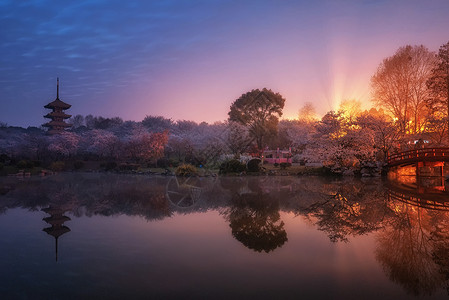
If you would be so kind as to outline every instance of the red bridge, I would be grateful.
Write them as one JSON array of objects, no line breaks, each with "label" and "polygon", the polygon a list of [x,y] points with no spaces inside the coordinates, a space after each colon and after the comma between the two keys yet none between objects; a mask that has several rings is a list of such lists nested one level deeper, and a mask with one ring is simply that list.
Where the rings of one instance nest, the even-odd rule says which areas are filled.
[{"label": "red bridge", "polygon": [[421,166],[423,165],[418,163],[434,162],[438,162],[442,163],[448,161],[449,163],[449,148],[423,148],[419,149],[416,149],[393,154],[388,156],[387,163],[389,167],[401,166],[405,166],[414,164],[418,164]]}]

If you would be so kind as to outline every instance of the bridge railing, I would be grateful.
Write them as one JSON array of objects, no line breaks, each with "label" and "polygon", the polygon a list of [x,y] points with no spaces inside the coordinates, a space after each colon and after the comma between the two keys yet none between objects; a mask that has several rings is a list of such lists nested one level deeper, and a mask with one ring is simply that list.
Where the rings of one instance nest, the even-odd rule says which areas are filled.
[{"label": "bridge railing", "polygon": [[409,161],[413,160],[420,161],[424,161],[431,158],[447,158],[449,161],[449,148],[419,148],[421,149],[416,149],[390,154],[387,158],[387,163],[390,165],[399,164],[404,161]]}]

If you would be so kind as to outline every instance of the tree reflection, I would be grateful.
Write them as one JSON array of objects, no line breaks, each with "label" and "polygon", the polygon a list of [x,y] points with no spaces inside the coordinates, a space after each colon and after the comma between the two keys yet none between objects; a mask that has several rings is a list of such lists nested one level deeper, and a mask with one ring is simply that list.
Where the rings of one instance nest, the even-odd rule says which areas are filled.
[{"label": "tree reflection", "polygon": [[[350,237],[373,233],[376,240],[376,258],[389,278],[413,295],[431,295],[441,287],[449,288],[449,215],[447,197],[440,189],[434,193],[427,188],[414,188],[409,184],[405,186],[389,186],[377,178],[366,181],[351,179],[334,180],[318,178],[272,177],[250,177],[198,178],[188,182],[188,189],[184,189],[186,182],[179,182],[173,186],[174,179],[160,177],[130,176],[95,174],[63,174],[43,179],[35,178],[19,181],[13,178],[2,179],[0,186],[0,212],[4,212],[11,208],[20,207],[39,212],[43,208],[55,209],[46,220],[52,226],[44,230],[56,238],[69,231],[63,223],[69,219],[63,212],[71,217],[102,215],[109,216],[122,214],[142,217],[148,220],[160,220],[178,213],[184,214],[204,212],[210,210],[219,211],[229,223],[232,236],[246,247],[254,251],[269,253],[285,245],[288,240],[284,223],[281,219],[281,211],[292,213],[303,218],[328,236],[331,242],[350,242]],[[194,206],[173,199],[185,193],[191,197],[196,196]]]},{"label": "tree reflection", "polygon": [[288,240],[286,231],[284,229],[284,222],[280,220],[279,207],[266,196],[255,194],[245,194],[237,198],[234,206],[230,210],[229,218],[232,235],[239,241],[248,248],[258,252],[270,252],[283,245]]},{"label": "tree reflection", "polygon": [[309,195],[312,194],[319,201],[313,202],[308,205],[298,209],[296,213],[303,215],[308,220],[316,225],[318,229],[326,233],[332,242],[347,242],[349,236],[363,235],[381,229],[383,221],[389,213],[384,201],[385,192],[379,182],[369,184],[359,181],[332,182],[321,184],[308,189]]},{"label": "tree reflection", "polygon": [[140,176],[126,176],[91,174],[64,174],[43,179],[33,178],[27,181],[8,180],[9,192],[3,196],[0,205],[0,210],[5,210],[9,208],[20,207],[36,211],[48,206],[62,207],[77,217],[84,216],[103,215],[108,216],[121,214],[141,216],[149,220],[160,219],[171,215],[172,211],[165,195],[165,178],[150,179]]},{"label": "tree reflection", "polygon": [[415,295],[431,295],[439,288],[444,286],[448,289],[449,277],[449,229],[449,212],[439,209],[447,205],[436,200],[441,199],[440,195],[424,194],[419,194],[418,189],[414,190],[397,185],[390,188],[388,204],[394,215],[385,222],[385,228],[376,235],[377,240],[376,257],[391,280],[401,285],[409,293]]},{"label": "tree reflection", "polygon": [[265,188],[272,189],[274,185],[252,178],[251,178],[244,180],[236,180],[233,185],[228,181],[224,181],[222,185],[230,187],[232,195],[231,204],[226,213],[232,232],[233,237],[235,238],[245,246],[257,252],[264,252],[268,253],[283,245],[288,240],[286,232],[284,228],[284,223],[280,217],[278,200],[272,196],[269,192],[264,192],[258,184],[265,183]]},{"label": "tree reflection", "polygon": [[[449,247],[447,236],[442,239],[435,232],[437,220],[443,218],[448,218],[440,212],[433,212],[406,204],[396,202],[393,209],[396,213],[395,217],[390,219],[387,227],[377,235],[377,242],[376,257],[391,280],[403,286],[406,291],[414,295],[430,295],[439,287],[443,285],[444,280],[435,261],[435,248],[438,244],[440,249]],[[449,262],[441,260],[440,264],[446,265]]]}]

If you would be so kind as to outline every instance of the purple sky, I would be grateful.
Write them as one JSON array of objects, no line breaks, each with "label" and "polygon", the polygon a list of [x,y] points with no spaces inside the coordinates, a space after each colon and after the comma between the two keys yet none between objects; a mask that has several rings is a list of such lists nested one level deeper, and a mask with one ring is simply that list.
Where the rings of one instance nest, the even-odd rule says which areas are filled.
[{"label": "purple sky", "polygon": [[153,1],[112,0],[96,1],[32,1],[0,0],[0,121],[19,126],[38,126],[45,122],[43,116],[47,111],[42,107],[56,97],[56,77],[60,76],[60,99],[73,105],[68,114],[90,114],[108,117],[119,116],[126,120],[140,121],[147,115],[161,115],[169,118],[211,122],[226,120],[230,104],[242,94],[254,88],[268,87],[286,97],[285,118],[295,118],[299,108],[307,101],[313,102],[319,114],[335,109],[342,99],[360,99],[369,107],[369,80],[384,57],[392,56],[400,46],[422,44],[434,51],[449,40],[449,0],[415,1],[411,0],[387,1],[364,0],[344,1],[221,1],[217,0]]}]

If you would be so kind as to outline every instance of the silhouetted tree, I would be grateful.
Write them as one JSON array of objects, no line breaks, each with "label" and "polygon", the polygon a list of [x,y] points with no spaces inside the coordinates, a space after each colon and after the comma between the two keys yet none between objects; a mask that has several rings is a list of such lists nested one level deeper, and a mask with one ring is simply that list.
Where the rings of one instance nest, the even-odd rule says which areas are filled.
[{"label": "silhouetted tree", "polygon": [[73,116],[67,120],[67,123],[72,124],[72,128],[75,129],[84,125],[85,125],[85,121],[83,116],[79,114],[74,116]]},{"label": "silhouetted tree", "polygon": [[260,150],[264,148],[266,143],[266,138],[277,134],[277,127],[279,119],[282,115],[282,111],[284,107],[285,100],[279,93],[275,93],[265,88],[261,92],[258,88],[243,95],[232,103],[229,113],[229,121],[234,121],[246,126],[249,128],[250,135],[255,139],[258,149]]},{"label": "silhouetted tree", "polygon": [[161,132],[165,130],[171,130],[171,129],[173,125],[173,121],[170,119],[165,118],[161,116],[146,116],[142,121],[143,126],[145,126],[149,131],[154,132]]},{"label": "silhouetted tree", "polygon": [[253,140],[249,137],[249,133],[247,127],[237,122],[229,121],[227,125],[227,131],[225,135],[225,142],[227,147],[228,147],[232,154],[237,155],[241,154],[248,148],[252,141]]}]

